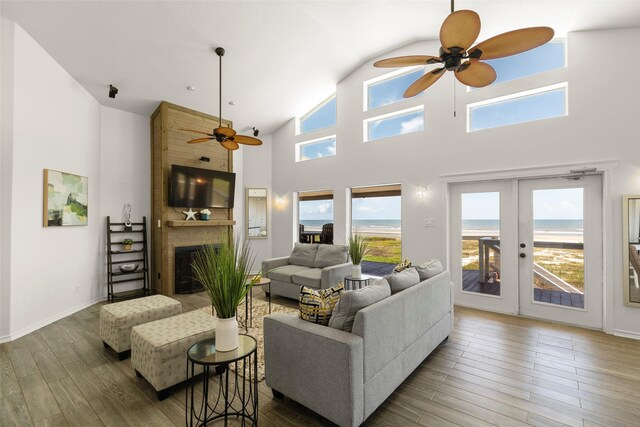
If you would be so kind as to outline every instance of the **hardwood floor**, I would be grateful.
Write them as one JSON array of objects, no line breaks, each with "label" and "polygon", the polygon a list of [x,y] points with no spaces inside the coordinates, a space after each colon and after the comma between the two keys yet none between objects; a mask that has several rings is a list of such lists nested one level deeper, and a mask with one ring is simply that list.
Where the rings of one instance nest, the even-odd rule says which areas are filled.
[{"label": "hardwood floor", "polygon": [[[527,319],[457,308],[455,330],[448,340],[435,350],[364,424],[371,426],[524,426],[636,426],[640,425],[640,342],[606,335],[598,332]],[[119,361],[113,353],[104,349],[99,336],[98,323],[101,304],[96,304],[17,340],[0,345],[0,425],[5,426],[103,426],[125,426],[129,425],[162,426],[184,425],[184,386],[179,386],[171,397],[161,402],[157,400],[154,390],[142,379],[136,377],[129,360]],[[331,423],[289,399],[275,400],[263,381],[259,386],[259,423],[264,426],[323,426]],[[209,305],[204,293],[178,296],[185,311]],[[295,306],[295,302],[274,297],[274,301]]]}]

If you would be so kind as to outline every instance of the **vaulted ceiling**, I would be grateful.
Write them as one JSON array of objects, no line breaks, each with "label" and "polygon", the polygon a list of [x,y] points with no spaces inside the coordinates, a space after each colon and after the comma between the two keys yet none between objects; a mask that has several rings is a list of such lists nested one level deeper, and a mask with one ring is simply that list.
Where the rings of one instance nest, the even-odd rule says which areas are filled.
[{"label": "vaulted ceiling", "polygon": [[[147,116],[151,114],[161,99],[217,115],[217,58],[211,49],[221,45],[227,52],[223,60],[223,116],[234,121],[236,130],[243,132],[256,125],[265,134],[271,133],[295,115],[304,113],[333,92],[336,84],[364,62],[410,42],[437,38],[440,25],[450,11],[449,0],[402,1],[235,1],[1,1],[0,14],[20,25],[64,68],[82,84],[101,104]],[[481,40],[502,32],[522,27],[544,25],[553,27],[559,37],[573,31],[640,27],[640,1],[620,0],[496,0],[458,0],[455,9],[474,9],[482,18]],[[107,98],[109,83],[120,89],[117,99]],[[196,91],[187,91],[186,86],[194,86]],[[607,52],[594,52],[595,58]]]}]

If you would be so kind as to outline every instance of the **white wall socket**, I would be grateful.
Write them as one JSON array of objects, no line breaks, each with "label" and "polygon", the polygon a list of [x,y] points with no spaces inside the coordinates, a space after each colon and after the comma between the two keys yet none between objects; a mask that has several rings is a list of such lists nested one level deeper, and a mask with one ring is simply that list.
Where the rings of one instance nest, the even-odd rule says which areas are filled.
[{"label": "white wall socket", "polygon": [[424,227],[435,227],[436,225],[436,219],[434,218],[424,218]]}]

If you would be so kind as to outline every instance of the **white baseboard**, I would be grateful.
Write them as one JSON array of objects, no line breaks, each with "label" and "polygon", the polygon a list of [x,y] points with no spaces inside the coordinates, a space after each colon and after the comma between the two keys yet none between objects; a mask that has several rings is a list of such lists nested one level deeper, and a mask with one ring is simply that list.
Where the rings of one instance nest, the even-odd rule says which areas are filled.
[{"label": "white baseboard", "polygon": [[73,308],[69,309],[50,318],[35,324],[15,333],[5,336],[0,337],[0,343],[12,341],[26,335],[52,323],[86,308],[97,303],[108,299],[104,296],[102,296],[91,300]]},{"label": "white baseboard", "polygon": [[613,331],[613,335],[626,338],[634,339],[636,340],[640,340],[640,333],[636,332],[614,329]]}]

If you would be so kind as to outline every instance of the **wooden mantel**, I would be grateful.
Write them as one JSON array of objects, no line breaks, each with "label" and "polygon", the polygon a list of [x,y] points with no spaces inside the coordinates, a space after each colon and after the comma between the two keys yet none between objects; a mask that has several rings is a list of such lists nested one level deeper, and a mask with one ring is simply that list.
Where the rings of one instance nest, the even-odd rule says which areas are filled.
[{"label": "wooden mantel", "polygon": [[171,220],[166,222],[169,227],[201,227],[224,226],[231,226],[235,225],[235,221],[231,220],[216,220],[198,221],[176,220]]},{"label": "wooden mantel", "polygon": [[[218,118],[210,115],[166,102],[162,102],[151,117],[152,220],[150,229],[152,237],[152,262],[151,287],[156,291],[169,296],[174,295],[174,260],[176,247],[195,246],[220,243],[220,239],[233,236],[233,209],[211,209],[211,217],[209,221],[186,221],[181,208],[168,207],[168,198],[171,166],[174,164],[199,168],[233,172],[233,153],[214,141],[209,141],[196,144],[186,144],[189,140],[195,138],[198,134],[180,129],[189,129],[210,132],[218,126]],[[210,158],[210,162],[199,161],[202,156]],[[227,120],[222,120],[222,125],[233,125]]]}]

